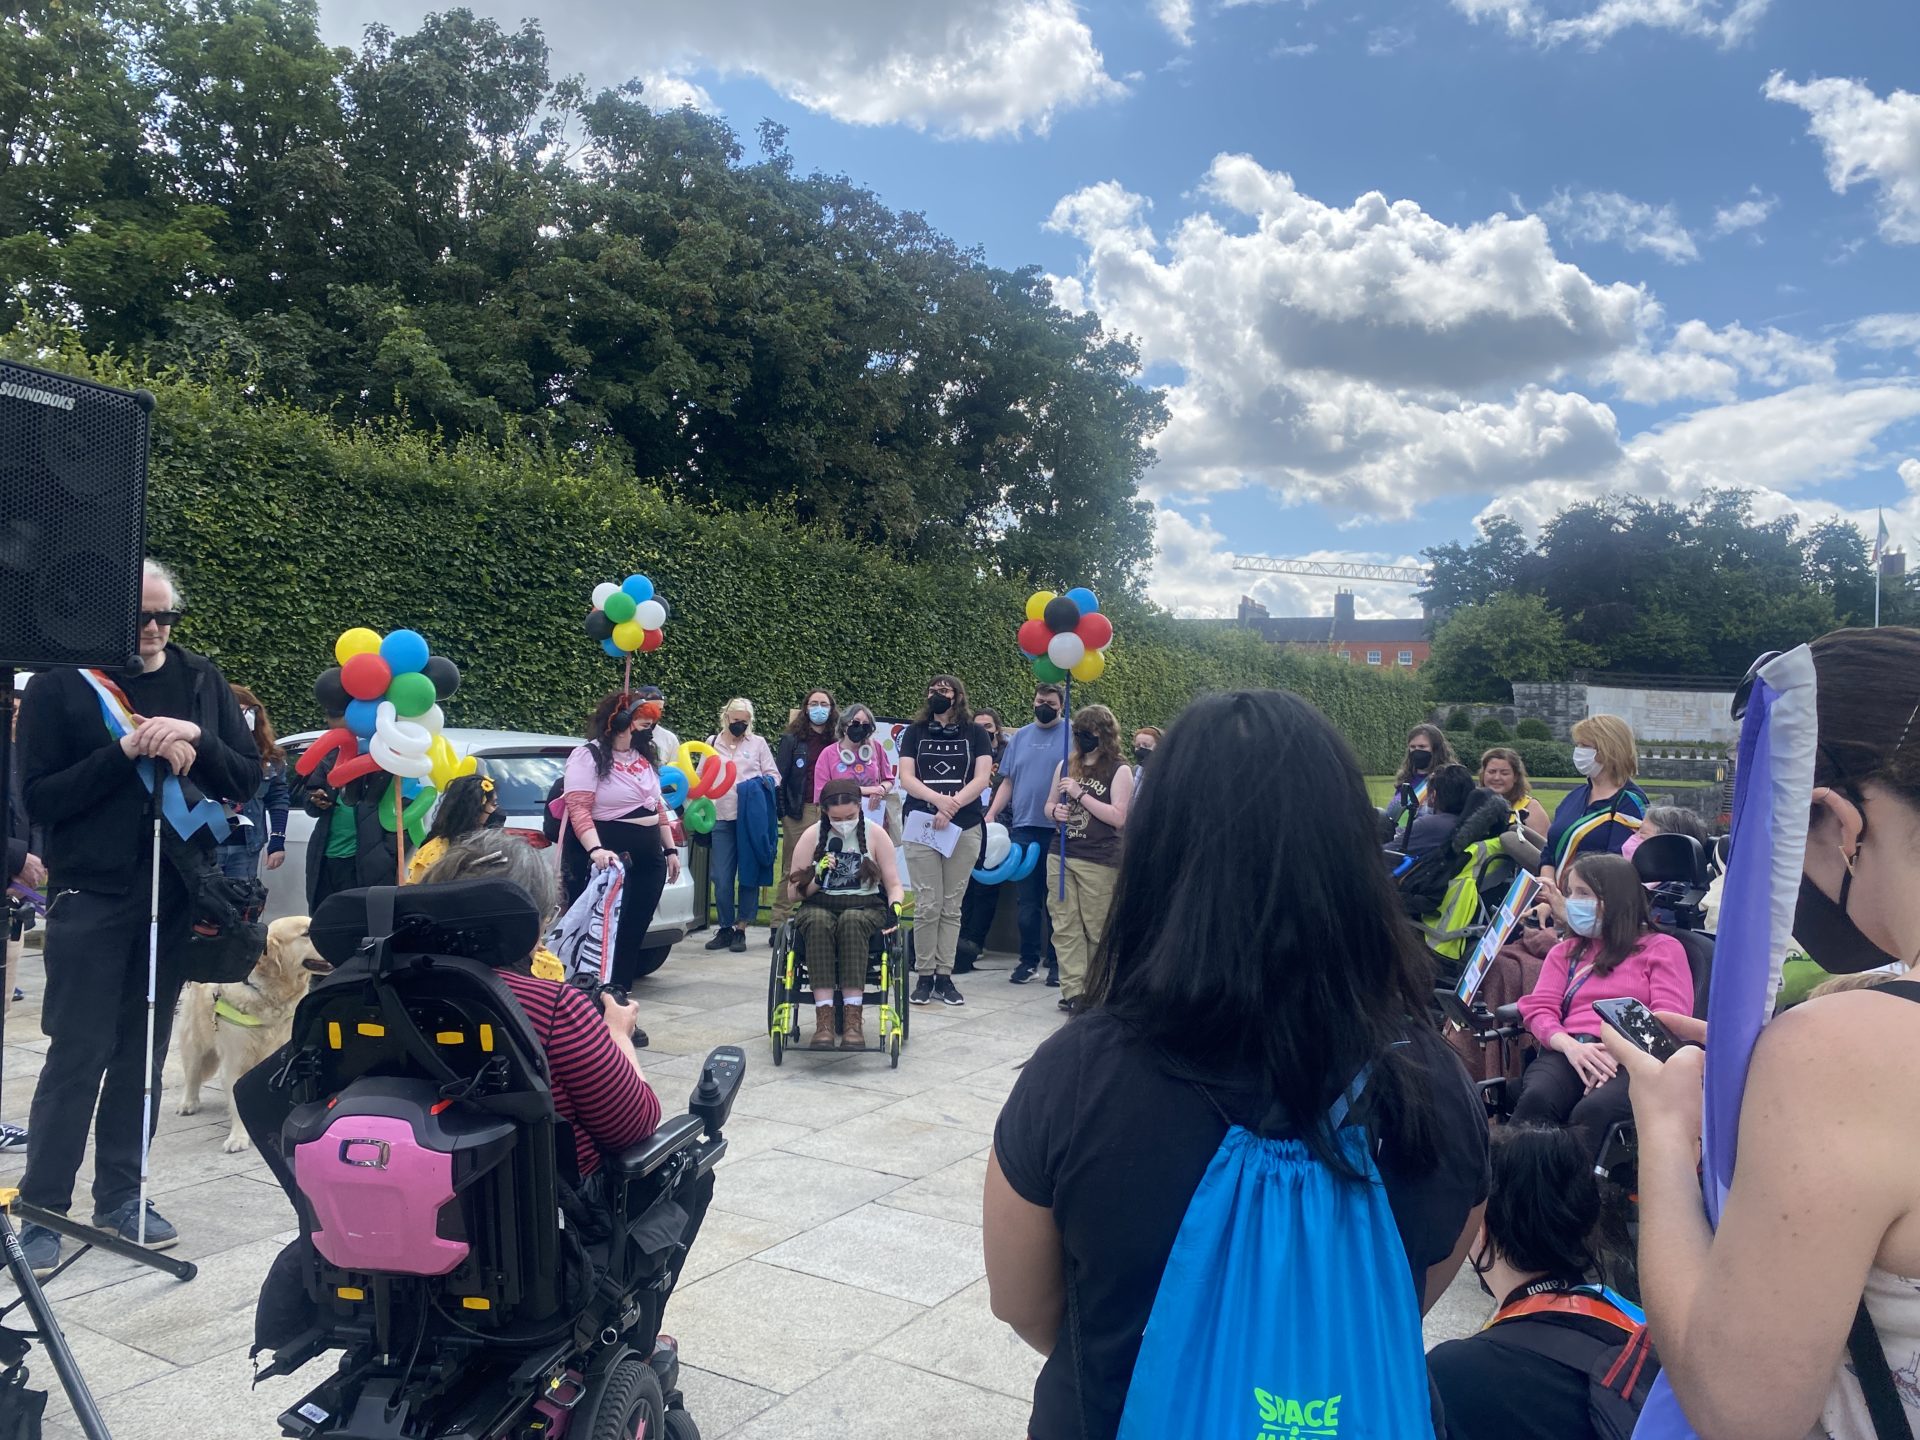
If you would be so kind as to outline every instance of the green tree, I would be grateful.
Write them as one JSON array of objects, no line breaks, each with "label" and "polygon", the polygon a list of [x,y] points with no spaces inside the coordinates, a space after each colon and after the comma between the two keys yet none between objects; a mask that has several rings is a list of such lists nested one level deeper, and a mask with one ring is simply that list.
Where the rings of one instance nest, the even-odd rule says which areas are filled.
[{"label": "green tree", "polygon": [[1513,682],[1542,682],[1563,680],[1588,658],[1584,647],[1567,636],[1562,618],[1537,596],[1508,594],[1457,609],[1435,634],[1430,658],[1421,675],[1436,696],[1486,702],[1511,702]]}]

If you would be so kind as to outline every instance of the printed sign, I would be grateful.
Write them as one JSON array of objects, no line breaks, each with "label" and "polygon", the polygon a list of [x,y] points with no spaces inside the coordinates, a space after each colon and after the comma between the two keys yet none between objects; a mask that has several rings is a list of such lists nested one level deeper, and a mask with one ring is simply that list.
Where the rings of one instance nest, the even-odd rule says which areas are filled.
[{"label": "printed sign", "polygon": [[1523,873],[1517,876],[1476,947],[1456,987],[1456,995],[1464,1006],[1471,1006],[1489,967],[1522,915],[1538,900],[1540,885],[1534,876]]}]

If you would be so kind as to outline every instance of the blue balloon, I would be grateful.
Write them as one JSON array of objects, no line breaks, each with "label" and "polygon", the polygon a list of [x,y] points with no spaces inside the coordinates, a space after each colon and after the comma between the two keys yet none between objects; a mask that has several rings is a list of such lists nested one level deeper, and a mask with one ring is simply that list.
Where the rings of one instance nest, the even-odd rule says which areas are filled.
[{"label": "blue balloon", "polygon": [[642,603],[654,597],[654,585],[648,577],[638,574],[627,577],[620,587],[638,603]]},{"label": "blue balloon", "polygon": [[972,872],[972,877],[986,884],[1016,883],[1030,875],[1039,863],[1042,847],[1036,842],[1030,842],[1024,845],[1014,845],[999,866],[989,869],[976,868]]},{"label": "blue balloon", "polygon": [[395,675],[414,673],[424,670],[430,656],[429,643],[418,633],[410,629],[399,629],[387,635],[381,643],[379,653]]},{"label": "blue balloon", "polygon": [[412,799],[418,796],[426,782],[417,778],[404,778],[402,782],[402,794],[404,799]]},{"label": "blue balloon", "polygon": [[1097,598],[1091,590],[1085,587],[1076,587],[1066,592],[1065,598],[1073,602],[1079,610],[1083,618],[1088,614],[1098,613],[1099,607]]},{"label": "blue balloon", "polygon": [[685,803],[690,787],[689,779],[685,772],[676,765],[669,764],[661,767],[658,775],[664,804],[670,808],[679,808]]},{"label": "blue balloon", "polygon": [[617,660],[626,658],[626,653],[609,637],[601,642],[604,651],[613,658]]},{"label": "blue balloon", "polygon": [[352,700],[347,706],[345,712],[346,727],[362,740],[368,740],[374,735],[377,723],[379,700]]}]

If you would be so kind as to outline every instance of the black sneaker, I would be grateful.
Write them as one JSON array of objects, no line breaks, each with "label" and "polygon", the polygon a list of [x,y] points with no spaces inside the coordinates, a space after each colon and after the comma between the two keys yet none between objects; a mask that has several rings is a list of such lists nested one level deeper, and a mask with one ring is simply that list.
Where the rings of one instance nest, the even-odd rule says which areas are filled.
[{"label": "black sneaker", "polygon": [[28,1132],[25,1127],[5,1122],[0,1122],[0,1153],[22,1152],[28,1149]]},{"label": "black sneaker", "polygon": [[1024,985],[1030,982],[1038,971],[1037,963],[1021,960],[1009,977],[1009,982],[1016,985]]},{"label": "black sneaker", "polygon": [[1078,1015],[1086,1009],[1086,1002],[1083,997],[1072,997],[1059,1000],[1057,1008],[1070,1017]]},{"label": "black sneaker", "polygon": [[1045,983],[1048,988],[1058,988],[1060,984],[1059,973],[1057,967],[1050,967],[1047,973],[1047,977]]},{"label": "black sneaker", "polygon": [[743,953],[747,947],[746,935],[743,927],[734,927],[731,932],[729,947],[730,951],[736,953]]},{"label": "black sneaker", "polygon": [[934,975],[923,973],[910,997],[910,1003],[917,1005],[927,1005],[934,999],[936,985]]},{"label": "black sneaker", "polygon": [[27,1263],[36,1279],[44,1279],[58,1267],[61,1253],[61,1237],[51,1229],[35,1224],[25,1224],[19,1232],[20,1245]]},{"label": "black sneaker", "polygon": [[947,1006],[961,1006],[965,1004],[964,999],[953,983],[950,975],[939,975],[935,977],[934,989],[937,996]]},{"label": "black sneaker", "polygon": [[734,933],[731,928],[723,928],[717,930],[704,946],[706,951],[718,951],[730,948]]},{"label": "black sneaker", "polygon": [[[111,1231],[129,1243],[140,1244],[138,1198],[128,1201],[109,1214],[95,1214],[91,1222],[95,1228]],[[178,1242],[178,1231],[160,1215],[150,1200],[146,1205],[145,1248],[157,1250],[170,1248]]]}]

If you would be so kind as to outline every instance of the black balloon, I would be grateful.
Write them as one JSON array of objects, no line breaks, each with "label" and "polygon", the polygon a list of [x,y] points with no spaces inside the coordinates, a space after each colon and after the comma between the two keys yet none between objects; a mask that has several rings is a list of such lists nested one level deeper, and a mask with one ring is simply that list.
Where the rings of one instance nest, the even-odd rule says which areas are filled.
[{"label": "black balloon", "polygon": [[1071,600],[1063,596],[1057,596],[1045,606],[1042,618],[1048,629],[1056,633],[1072,632],[1078,625],[1082,617],[1078,606]]},{"label": "black balloon", "polygon": [[340,715],[344,713],[350,700],[342,679],[342,670],[337,666],[323,672],[315,681],[313,691],[315,699],[325,715]]},{"label": "black balloon", "polygon": [[597,609],[586,616],[584,626],[587,635],[596,642],[603,642],[612,637],[614,624],[604,611]]},{"label": "black balloon", "polygon": [[449,659],[437,655],[429,658],[422,672],[433,683],[437,699],[444,701],[453,695],[459,687],[461,676],[458,667]]}]

